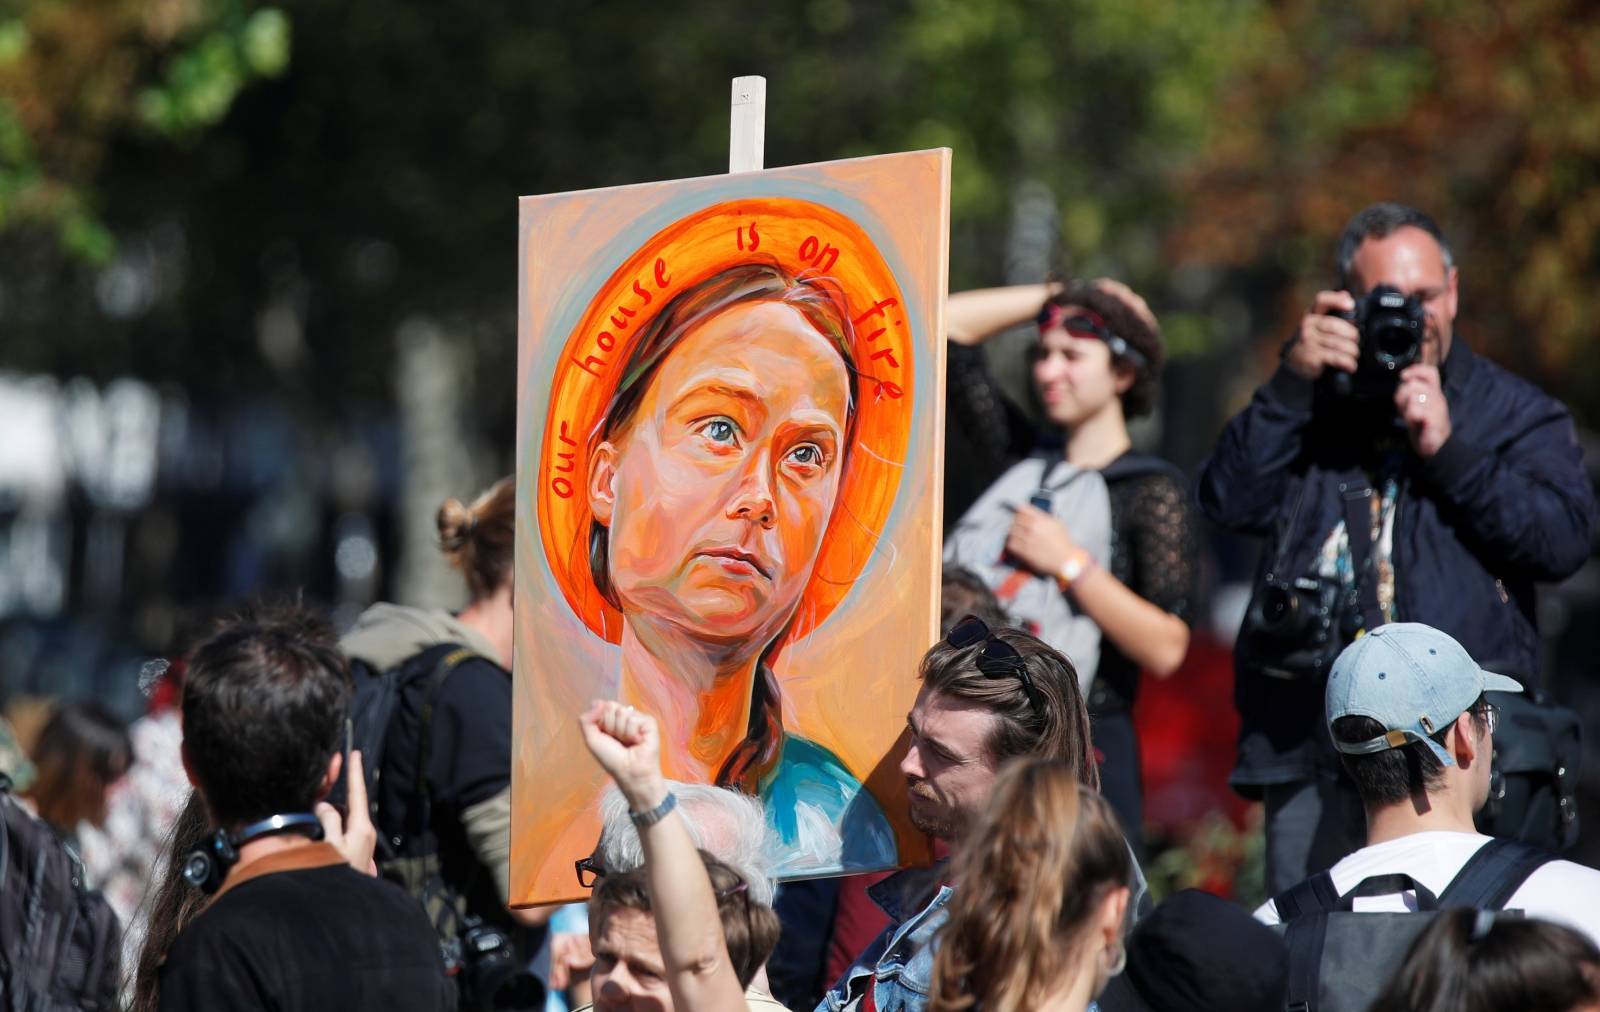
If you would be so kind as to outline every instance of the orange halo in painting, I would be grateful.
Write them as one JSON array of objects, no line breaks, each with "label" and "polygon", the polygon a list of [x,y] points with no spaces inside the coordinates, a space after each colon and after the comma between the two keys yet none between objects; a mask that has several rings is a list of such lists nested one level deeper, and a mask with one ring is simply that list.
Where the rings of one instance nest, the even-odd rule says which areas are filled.
[{"label": "orange halo in painting", "polygon": [[852,354],[857,368],[855,441],[809,584],[801,597],[787,639],[800,638],[819,626],[849,592],[876,548],[899,486],[912,423],[914,353],[902,295],[890,270],[864,231],[842,214],[813,202],[787,198],[754,198],[719,203],[681,219],[651,237],[598,289],[565,345],[554,370],[535,493],[543,551],[567,603],[593,633],[611,642],[620,642],[623,616],[598,591],[590,571],[588,481],[591,435],[598,429],[642,330],[672,298],[729,266],[748,261],[774,262],[792,274],[824,275],[843,293],[853,332]]}]

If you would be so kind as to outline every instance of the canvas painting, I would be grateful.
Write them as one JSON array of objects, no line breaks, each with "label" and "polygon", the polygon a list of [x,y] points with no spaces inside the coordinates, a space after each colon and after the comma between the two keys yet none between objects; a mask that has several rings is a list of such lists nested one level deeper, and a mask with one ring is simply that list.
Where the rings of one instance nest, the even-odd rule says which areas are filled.
[{"label": "canvas painting", "polygon": [[723,785],[761,798],[783,878],[830,876],[926,862],[929,842],[909,824],[898,763],[920,655],[937,638],[949,152],[941,149],[731,175],[528,198],[520,201],[513,902],[528,904],[584,897],[573,864],[595,849],[604,777],[582,747],[576,716],[595,698],[617,698],[656,716],[662,731],[664,773],[669,779]]}]

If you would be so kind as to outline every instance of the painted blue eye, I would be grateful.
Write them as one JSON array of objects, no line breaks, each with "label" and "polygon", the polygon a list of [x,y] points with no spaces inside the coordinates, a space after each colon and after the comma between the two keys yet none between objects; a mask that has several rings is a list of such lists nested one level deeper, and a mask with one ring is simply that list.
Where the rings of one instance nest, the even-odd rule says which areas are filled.
[{"label": "painted blue eye", "polygon": [[819,448],[811,444],[804,444],[791,451],[790,457],[794,462],[803,466],[820,466],[823,461],[822,453]]},{"label": "painted blue eye", "polygon": [[718,418],[708,422],[702,430],[706,436],[714,442],[723,443],[731,443],[735,441],[737,430],[731,422],[725,419]]}]

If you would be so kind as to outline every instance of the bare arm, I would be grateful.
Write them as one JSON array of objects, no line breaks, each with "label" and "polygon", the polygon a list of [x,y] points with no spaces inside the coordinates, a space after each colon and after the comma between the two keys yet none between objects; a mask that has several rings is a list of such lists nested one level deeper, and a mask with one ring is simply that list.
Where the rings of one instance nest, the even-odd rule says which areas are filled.
[{"label": "bare arm", "polygon": [[1183,620],[1141,597],[1104,568],[1096,567],[1081,575],[1072,585],[1071,589],[1080,607],[1122,652],[1154,677],[1166,678],[1176,671],[1186,655],[1190,638],[1190,629]]},{"label": "bare arm", "polygon": [[1086,551],[1074,541],[1065,523],[1031,505],[1019,507],[1007,544],[1008,551],[1040,575],[1058,576],[1073,562],[1081,570],[1069,588],[1079,606],[1122,653],[1159,679],[1169,676],[1182,664],[1191,638],[1187,620],[1193,600],[1196,553],[1194,519],[1182,482],[1162,475],[1135,480],[1126,504],[1131,587],[1103,568],[1094,567]]},{"label": "bare arm", "polygon": [[[675,1007],[713,1012],[743,1012],[748,1007],[727,952],[715,895],[701,858],[676,810],[656,823],[639,829],[658,940]],[[612,701],[596,701],[580,720],[587,747],[618,785],[632,812],[647,812],[659,806],[669,795],[660,771],[659,731],[653,717]]]},{"label": "bare arm", "polygon": [[1009,328],[1033,321],[1048,298],[1061,288],[1056,282],[965,291],[953,294],[947,299],[946,314],[947,337],[951,342],[969,346],[976,345]]}]

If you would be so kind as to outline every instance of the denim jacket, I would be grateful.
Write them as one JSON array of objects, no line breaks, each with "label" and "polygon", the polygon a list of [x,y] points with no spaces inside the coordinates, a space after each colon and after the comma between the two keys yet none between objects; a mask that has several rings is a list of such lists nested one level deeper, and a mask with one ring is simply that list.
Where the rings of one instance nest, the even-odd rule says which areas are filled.
[{"label": "denim jacket", "polygon": [[817,1007],[816,1012],[839,1012],[858,1009],[870,987],[876,1012],[920,1012],[928,1004],[935,950],[932,940],[948,918],[947,906],[954,892],[945,881],[948,871],[947,862],[940,862],[930,867],[907,869],[869,888],[869,896],[890,916],[892,923],[861,955]]},{"label": "denim jacket", "polygon": [[[948,859],[929,867],[904,870],[867,889],[869,897],[891,918],[891,925],[862,953],[818,1005],[813,1012],[842,1012],[860,1009],[868,988],[872,989],[874,1008],[879,1012],[921,1012],[929,1002],[935,953],[935,936],[948,919],[948,904],[954,891],[947,881]],[[1148,882],[1130,847],[1131,877],[1125,934],[1148,910]],[[1097,1006],[1092,1002],[1087,1012],[1096,1012]]]}]

